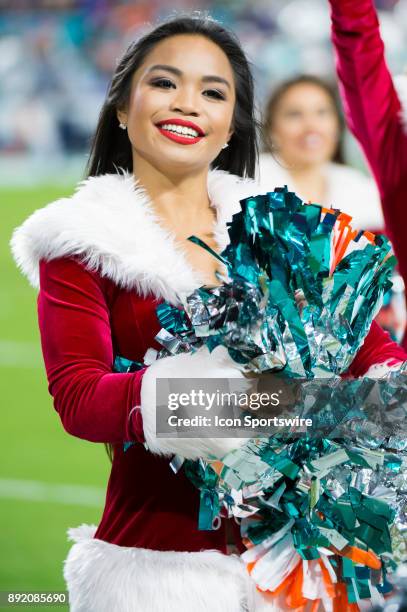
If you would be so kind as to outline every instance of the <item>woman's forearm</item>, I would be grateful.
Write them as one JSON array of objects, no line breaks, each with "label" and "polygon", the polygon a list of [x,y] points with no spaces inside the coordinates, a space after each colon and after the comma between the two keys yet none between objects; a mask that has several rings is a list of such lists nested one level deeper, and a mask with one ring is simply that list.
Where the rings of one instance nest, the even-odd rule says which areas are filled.
[{"label": "woman's forearm", "polygon": [[119,443],[144,440],[140,415],[132,409],[139,404],[143,371],[127,374],[112,373],[113,353],[108,309],[96,274],[90,273],[79,263],[70,259],[59,259],[48,262],[42,261],[40,267],[40,292],[38,298],[38,314],[42,345],[50,392],[54,400],[54,406],[59,415],[65,429],[74,436],[94,442]]}]

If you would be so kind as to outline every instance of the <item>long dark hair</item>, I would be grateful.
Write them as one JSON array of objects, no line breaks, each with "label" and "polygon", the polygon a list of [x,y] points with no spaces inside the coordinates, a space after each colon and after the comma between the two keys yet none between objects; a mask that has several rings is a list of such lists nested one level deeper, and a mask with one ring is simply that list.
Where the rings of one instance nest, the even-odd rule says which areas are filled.
[{"label": "long dark hair", "polygon": [[254,85],[250,65],[236,36],[212,19],[198,14],[197,16],[183,16],[169,19],[141,38],[130,45],[117,65],[106,99],[101,110],[86,170],[87,176],[94,176],[106,173],[116,173],[118,166],[132,172],[132,156],[131,145],[126,132],[119,128],[116,111],[126,107],[129,99],[132,76],[143,62],[150,51],[161,41],[175,35],[186,34],[194,34],[204,36],[219,46],[228,58],[234,74],[236,93],[236,101],[233,120],[234,131],[227,148],[222,150],[211,165],[240,176],[254,178],[258,152],[257,141],[257,131],[258,123],[255,118],[254,99]]},{"label": "long dark hair", "polygon": [[345,163],[344,152],[344,142],[345,125],[338,93],[336,87],[332,84],[314,75],[300,75],[284,81],[272,92],[272,93],[267,101],[264,112],[264,119],[262,123],[262,132],[263,150],[273,152],[273,144],[270,139],[270,134],[277,107],[284,96],[292,87],[304,84],[310,84],[320,88],[327,94],[333,104],[339,127],[339,136],[338,143],[332,161],[343,164]]}]

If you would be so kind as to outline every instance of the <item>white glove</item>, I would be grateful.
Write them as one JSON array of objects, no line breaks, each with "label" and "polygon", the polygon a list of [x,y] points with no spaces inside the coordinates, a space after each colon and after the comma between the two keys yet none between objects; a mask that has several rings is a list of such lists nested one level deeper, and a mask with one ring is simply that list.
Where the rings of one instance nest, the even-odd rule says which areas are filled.
[{"label": "white glove", "polygon": [[218,346],[210,353],[205,345],[194,353],[184,353],[160,359],[147,368],[142,380],[141,395],[141,410],[145,440],[150,451],[160,455],[169,455],[178,454],[185,458],[191,459],[204,458],[221,458],[231,450],[242,447],[248,439],[242,438],[156,438],[156,378],[237,378],[242,379],[242,390],[251,386],[243,374],[244,366],[232,360],[224,346]]}]

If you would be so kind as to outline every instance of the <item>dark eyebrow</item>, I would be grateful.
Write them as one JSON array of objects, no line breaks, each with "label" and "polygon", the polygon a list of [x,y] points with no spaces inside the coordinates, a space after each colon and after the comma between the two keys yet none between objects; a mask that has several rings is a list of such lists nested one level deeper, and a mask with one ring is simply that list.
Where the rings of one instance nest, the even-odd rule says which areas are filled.
[{"label": "dark eyebrow", "polygon": [[173,67],[173,66],[161,64],[157,64],[149,68],[148,72],[150,72],[156,70],[163,70],[168,71],[178,76],[182,76],[182,71],[177,68]]},{"label": "dark eyebrow", "polygon": [[229,82],[225,79],[221,77],[214,75],[207,75],[202,78],[202,82],[216,82],[224,84],[231,90],[231,86]]},{"label": "dark eyebrow", "polygon": [[[149,68],[148,72],[156,70],[164,70],[172,73],[177,76],[182,76],[182,71],[170,65],[158,64]],[[207,75],[201,78],[202,82],[216,82],[224,84],[231,90],[231,84],[225,79],[219,76],[213,75]]]}]

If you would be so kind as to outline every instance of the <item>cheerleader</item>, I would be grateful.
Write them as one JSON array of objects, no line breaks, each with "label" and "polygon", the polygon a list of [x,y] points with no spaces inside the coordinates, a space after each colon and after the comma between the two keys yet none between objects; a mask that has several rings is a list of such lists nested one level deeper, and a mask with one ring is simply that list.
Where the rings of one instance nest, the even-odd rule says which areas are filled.
[{"label": "cheerleader", "polygon": [[361,144],[377,183],[381,197],[387,236],[391,239],[398,260],[399,270],[406,287],[407,279],[407,245],[404,235],[404,227],[407,221],[406,206],[407,182],[407,133],[405,129],[401,101],[402,96],[406,94],[407,77],[399,77],[400,94],[396,89],[384,57],[384,47],[380,34],[379,24],[373,0],[330,0],[332,20],[332,38],[336,53],[337,70],[348,124],[353,133]]},{"label": "cheerleader", "polygon": [[378,231],[383,230],[383,218],[379,195],[373,179],[345,164],[343,152],[344,124],[336,92],[328,83],[318,77],[310,75],[300,75],[281,83],[273,92],[266,103],[264,115],[264,139],[265,151],[260,155],[259,166],[259,177],[262,184],[266,181],[273,186],[285,184],[306,201],[312,201],[327,207],[333,206],[352,216],[352,227],[365,230]]},{"label": "cheerleader", "polygon": [[[88,166],[88,178],[79,184],[73,196],[58,200],[33,213],[13,234],[12,248],[16,261],[33,286],[39,288],[38,311],[42,345],[50,392],[66,432],[91,442],[110,444],[113,459],[103,515],[99,526],[84,525],[68,530],[73,543],[63,568],[73,612],[209,612],[231,612],[275,609],[261,598],[237,553],[245,551],[236,522],[225,519],[216,531],[198,531],[199,492],[180,469],[175,475],[168,465],[174,453],[189,458],[220,456],[245,441],[237,439],[162,439],[156,435],[155,379],[181,377],[243,377],[241,369],[220,346],[209,355],[207,349],[163,358],[136,372],[113,373],[115,354],[141,362],[148,348],[161,348],[154,339],[160,328],[155,307],[165,299],[175,304],[204,283],[216,284],[217,260],[187,239],[192,233],[220,252],[228,242],[226,223],[239,208],[239,200],[253,194],[256,151],[252,74],[238,40],[212,19],[182,17],[164,23],[129,47],[118,65],[100,115]],[[370,371],[379,374],[405,360],[407,355],[374,324],[350,371],[355,377]],[[135,443],[124,452],[124,442]]]}]

